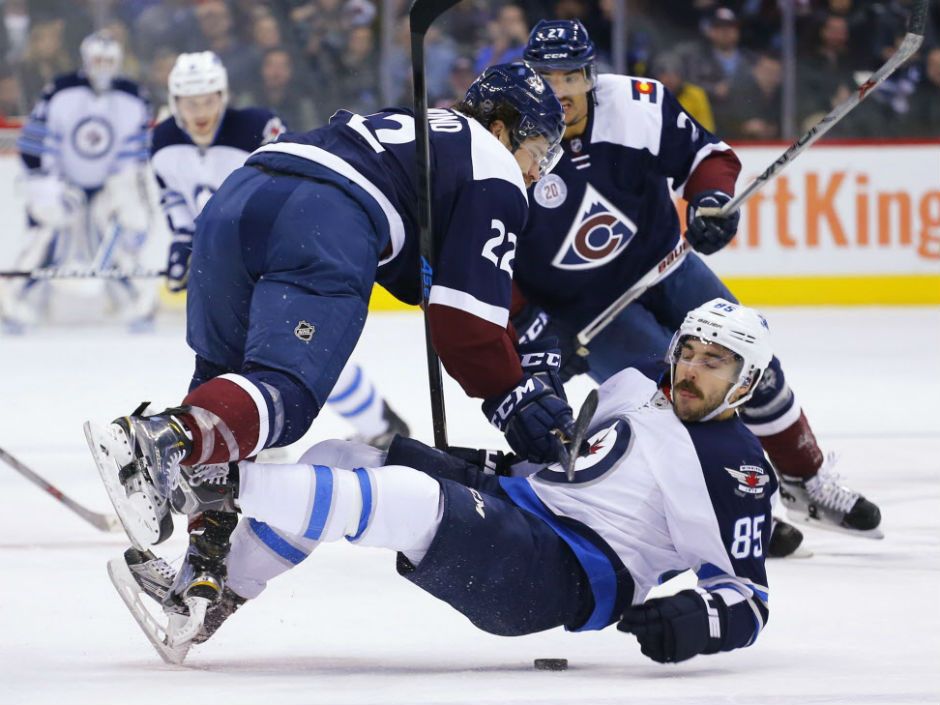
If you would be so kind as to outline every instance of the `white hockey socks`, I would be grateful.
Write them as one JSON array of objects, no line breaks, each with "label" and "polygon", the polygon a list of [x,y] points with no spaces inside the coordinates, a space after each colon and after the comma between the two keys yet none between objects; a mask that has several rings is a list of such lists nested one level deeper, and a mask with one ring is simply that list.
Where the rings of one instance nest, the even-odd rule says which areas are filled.
[{"label": "white hockey socks", "polygon": [[430,545],[441,519],[442,508],[440,487],[435,480],[412,468],[397,466],[348,470],[321,465],[267,465],[243,461],[240,466],[239,505],[245,515],[292,535],[312,541],[334,541],[344,537],[352,542],[367,546],[382,547],[404,552],[410,559],[420,561]]},{"label": "white hockey socks", "polygon": [[353,426],[359,436],[366,439],[373,438],[387,431],[389,424],[384,415],[384,398],[378,393],[374,384],[366,376],[361,366],[350,362],[342,371],[327,402],[330,408],[341,416]]}]

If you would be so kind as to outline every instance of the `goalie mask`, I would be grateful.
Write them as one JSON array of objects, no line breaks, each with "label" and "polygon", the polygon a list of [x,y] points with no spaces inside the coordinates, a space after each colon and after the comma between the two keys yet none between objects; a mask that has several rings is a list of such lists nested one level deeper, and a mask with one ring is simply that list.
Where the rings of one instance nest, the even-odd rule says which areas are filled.
[{"label": "goalie mask", "polygon": [[[180,113],[179,98],[190,98],[219,95],[222,103],[216,112],[220,121],[229,101],[228,79],[227,72],[219,57],[212,51],[180,54],[168,76],[168,101],[170,110],[178,126],[195,139],[193,125],[186,125],[187,119]],[[208,140],[199,140],[211,142],[218,124],[213,124],[208,132]]]},{"label": "goalie mask", "polygon": [[120,72],[123,60],[123,50],[119,42],[106,32],[100,31],[88,36],[82,41],[80,48],[83,70],[95,92],[100,93],[110,88],[113,80]]},{"label": "goalie mask", "polygon": [[[670,366],[670,383],[675,393],[677,363],[700,367],[702,372],[716,376],[731,384],[720,404],[699,420],[709,421],[727,410],[740,406],[750,399],[773,356],[768,325],[763,316],[755,310],[717,298],[689,312],[671,341],[667,354],[667,361]],[[687,342],[691,339],[714,347],[717,353],[694,358],[688,354]],[[748,391],[732,401],[735,394],[746,386]],[[728,355],[733,356],[734,365],[728,365]]]}]

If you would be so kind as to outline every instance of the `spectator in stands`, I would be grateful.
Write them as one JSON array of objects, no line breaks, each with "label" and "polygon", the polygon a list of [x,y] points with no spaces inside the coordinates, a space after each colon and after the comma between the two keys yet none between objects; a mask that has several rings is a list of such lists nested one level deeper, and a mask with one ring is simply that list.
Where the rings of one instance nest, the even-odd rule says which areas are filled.
[{"label": "spectator in stands", "polygon": [[348,42],[344,51],[340,53],[337,64],[337,70],[334,76],[333,95],[335,103],[330,107],[347,109],[358,113],[367,114],[378,110],[380,101],[378,73],[378,59],[374,32],[370,26],[359,26],[351,29],[348,35]]},{"label": "spectator in stands", "polygon": [[488,66],[522,60],[523,49],[528,39],[529,30],[523,10],[518,5],[508,4],[500,7],[497,11],[495,18],[487,24],[487,42],[476,56],[475,69],[479,74]]},{"label": "spectator in stands", "polygon": [[195,17],[195,10],[190,0],[162,0],[162,2],[147,7],[139,13],[131,26],[136,52],[145,60],[153,59],[158,50],[172,49],[177,53],[205,49],[204,42]]},{"label": "spectator in stands", "polygon": [[918,86],[910,101],[910,109],[904,124],[904,130],[907,135],[918,137],[940,137],[940,46],[929,50],[926,55],[923,80]]},{"label": "spectator in stands", "polygon": [[39,97],[44,85],[57,75],[73,70],[74,65],[64,45],[65,23],[61,18],[46,17],[32,22],[30,29],[30,35],[21,70],[21,85],[24,95],[29,101]]},{"label": "spectator in stands", "polygon": [[24,102],[18,79],[12,69],[5,64],[0,64],[0,119],[6,119],[25,115],[29,109]]},{"label": "spectator in stands", "polygon": [[0,47],[0,59],[12,65],[19,64],[23,59],[28,46],[31,20],[26,0],[7,0],[0,8]]},{"label": "spectator in stands", "polygon": [[311,92],[305,86],[305,82],[295,77],[293,57],[284,47],[274,47],[265,52],[261,64],[261,84],[257,93],[243,96],[240,103],[244,105],[256,105],[265,107],[276,113],[290,131],[307,131],[319,125],[318,118],[313,101],[309,96]]},{"label": "spectator in stands", "polygon": [[651,76],[662,82],[667,89],[675,96],[686,111],[691,115],[707,130],[714,133],[716,129],[713,115],[709,99],[703,88],[685,80],[682,59],[676,53],[663,53],[653,60]]},{"label": "spectator in stands", "polygon": [[[443,101],[448,107],[455,101],[450,101],[451,95],[450,73],[458,55],[457,45],[453,38],[443,32],[437,26],[432,26],[426,35],[425,49],[426,84],[430,106]],[[395,42],[388,58],[392,81],[398,94],[389,97],[394,104],[409,104],[412,99],[410,41],[410,32],[407,18],[401,18],[396,29]]]},{"label": "spectator in stands", "polygon": [[737,16],[730,8],[723,6],[715,9],[704,25],[704,39],[683,50],[684,66],[687,80],[704,88],[711,102],[718,133],[724,134],[727,126],[731,123],[735,106],[731,93],[731,85],[749,74],[754,61],[753,54],[740,48],[740,28]]},{"label": "spectator in stands", "polygon": [[769,140],[781,138],[780,120],[781,116],[781,90],[783,74],[781,60],[774,55],[767,52],[759,54],[750,72],[732,85],[731,92],[735,108],[732,122],[725,137],[736,139]]},{"label": "spectator in stands", "polygon": [[849,42],[848,20],[843,15],[829,14],[822,18],[815,33],[816,43],[807,56],[800,61],[797,68],[799,114],[802,124],[813,124],[849,95],[856,86],[848,52]]},{"label": "spectator in stands", "polygon": [[171,47],[165,46],[156,49],[152,60],[149,65],[145,84],[150,94],[153,110],[156,117],[156,122],[160,122],[168,116],[168,78],[179,53]]},{"label": "spectator in stands", "polygon": [[253,83],[257,81],[258,58],[235,36],[231,12],[224,0],[205,0],[196,7],[196,18],[205,43],[204,49],[208,49],[216,53],[228,70],[231,91],[235,93],[254,89]]}]

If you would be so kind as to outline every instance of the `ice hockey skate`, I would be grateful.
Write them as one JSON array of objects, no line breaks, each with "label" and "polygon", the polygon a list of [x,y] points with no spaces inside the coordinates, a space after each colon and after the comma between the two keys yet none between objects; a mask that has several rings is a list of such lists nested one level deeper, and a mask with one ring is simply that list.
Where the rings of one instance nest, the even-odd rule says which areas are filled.
[{"label": "ice hockey skate", "polygon": [[878,507],[859,493],[839,484],[839,475],[832,470],[836,457],[831,453],[816,475],[806,479],[781,476],[780,493],[781,501],[787,509],[789,518],[795,522],[821,529],[830,530],[873,539],[882,539],[884,535],[880,528],[881,514]]},{"label": "ice hockey skate", "polygon": [[172,489],[178,486],[179,464],[189,451],[191,442],[179,421],[170,412],[144,418],[142,407],[129,416],[117,419],[106,427],[87,422],[84,426],[86,438],[108,495],[127,534],[135,548],[143,550],[168,538],[173,529],[169,498]]}]

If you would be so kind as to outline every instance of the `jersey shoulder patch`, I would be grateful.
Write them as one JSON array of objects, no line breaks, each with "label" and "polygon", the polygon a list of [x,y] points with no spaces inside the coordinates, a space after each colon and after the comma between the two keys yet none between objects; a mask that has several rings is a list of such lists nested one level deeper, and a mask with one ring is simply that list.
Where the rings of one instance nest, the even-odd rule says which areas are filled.
[{"label": "jersey shoulder patch", "polygon": [[703,423],[685,423],[700,460],[707,484],[714,498],[721,497],[731,502],[733,496],[746,503],[755,500],[767,500],[777,488],[776,478],[765,458],[763,450],[757,438],[747,429],[738,417],[725,421],[715,421]]},{"label": "jersey shoulder patch", "polygon": [[231,108],[227,109],[214,144],[242,149],[247,152],[252,152],[260,146],[276,139],[285,130],[281,121],[273,112],[264,108],[250,107],[238,109]]},{"label": "jersey shoulder patch", "polygon": [[665,89],[661,83],[652,79],[610,74],[603,74],[598,77],[595,89],[596,103],[591,141],[612,143],[635,149],[646,149],[655,155],[659,153],[662,125],[662,102]]}]

